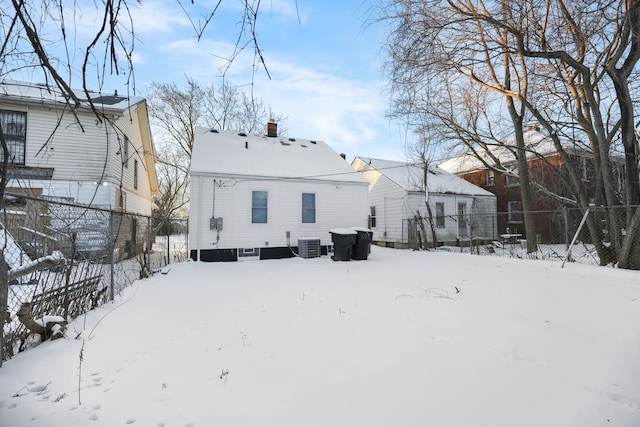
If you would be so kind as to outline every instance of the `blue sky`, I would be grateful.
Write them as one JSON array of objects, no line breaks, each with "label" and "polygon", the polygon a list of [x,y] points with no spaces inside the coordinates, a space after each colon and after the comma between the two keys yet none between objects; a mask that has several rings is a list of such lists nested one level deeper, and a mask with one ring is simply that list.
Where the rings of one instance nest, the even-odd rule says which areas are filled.
[{"label": "blue sky", "polygon": [[[398,125],[390,122],[385,116],[387,105],[382,67],[383,59],[382,46],[386,31],[379,25],[365,25],[372,18],[369,0],[355,0],[349,1],[271,0],[262,2],[257,35],[271,78],[260,68],[254,71],[252,49],[237,58],[225,77],[230,83],[250,92],[253,83],[253,93],[278,114],[288,116],[285,126],[289,136],[326,141],[335,151],[346,154],[348,161],[356,155],[395,160],[403,158],[405,150],[403,136]],[[221,58],[231,53],[238,34],[241,3],[234,0],[224,0],[201,40],[197,40],[191,23],[177,1],[143,0],[140,5],[131,4],[136,40],[134,55],[136,90],[143,93],[149,82],[175,82],[180,86],[185,85],[185,74],[201,82],[219,84],[220,70],[224,62]],[[195,25],[216,2],[183,1]],[[119,85],[117,80],[110,79],[105,91]]]}]

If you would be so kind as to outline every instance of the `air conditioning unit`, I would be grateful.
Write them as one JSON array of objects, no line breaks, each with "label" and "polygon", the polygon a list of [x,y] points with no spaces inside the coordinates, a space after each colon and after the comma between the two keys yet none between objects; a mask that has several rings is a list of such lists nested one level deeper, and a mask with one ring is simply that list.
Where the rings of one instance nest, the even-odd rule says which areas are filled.
[{"label": "air conditioning unit", "polygon": [[305,258],[311,258],[320,257],[321,255],[320,239],[298,239],[298,252],[300,257]]}]

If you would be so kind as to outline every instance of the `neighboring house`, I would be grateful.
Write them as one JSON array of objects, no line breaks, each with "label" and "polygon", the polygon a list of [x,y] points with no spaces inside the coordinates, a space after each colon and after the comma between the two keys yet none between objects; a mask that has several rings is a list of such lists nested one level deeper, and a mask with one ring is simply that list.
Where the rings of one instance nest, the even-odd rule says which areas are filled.
[{"label": "neighboring house", "polygon": [[[527,159],[531,178],[536,185],[532,192],[533,211],[536,211],[535,220],[537,239],[544,243],[563,243],[565,234],[563,206],[574,206],[567,202],[576,198],[566,178],[563,178],[563,161],[552,140],[535,126],[531,126],[525,132],[525,143],[529,151]],[[503,146],[496,146],[492,151],[492,155],[499,160],[500,165],[496,165],[494,159],[487,155],[481,160],[475,155],[467,153],[442,163],[440,167],[496,195],[498,213],[498,234],[524,234],[524,226],[522,212],[522,201],[519,180],[505,172],[509,169],[517,174],[515,147],[508,142]],[[565,141],[562,146],[580,172],[591,197],[595,194],[595,169],[590,151],[582,145]],[[487,165],[496,166],[491,169]],[[550,197],[551,193],[558,197]]]},{"label": "neighboring house", "polygon": [[326,254],[332,245],[331,229],[350,227],[364,227],[367,223],[367,181],[324,142],[278,136],[276,123],[268,123],[266,136],[197,128],[192,154],[190,174],[190,196],[189,249],[191,259],[205,261],[228,261],[290,257],[298,253],[299,240],[306,249],[309,241],[320,246],[321,254]]},{"label": "neighboring house", "polygon": [[[150,215],[152,211],[152,199],[158,188],[155,167],[155,152],[149,122],[145,98],[112,94],[90,93],[89,97],[94,107],[103,116],[101,121],[96,117],[84,92],[76,91],[82,102],[79,107],[72,107],[55,87],[4,79],[0,81],[0,123],[10,151],[7,192],[74,204],[87,205],[122,212]],[[81,229],[87,222],[65,219],[62,211],[52,215],[52,222],[45,225],[59,230],[65,227],[65,221]],[[27,223],[24,228],[42,230],[42,224]],[[104,235],[104,220],[97,227],[98,234]],[[93,239],[87,231],[85,241]],[[52,203],[48,209],[55,209]]]},{"label": "neighboring house", "polygon": [[419,239],[426,239],[429,246],[433,245],[430,221],[433,223],[439,245],[462,245],[493,240],[497,234],[495,195],[467,182],[435,166],[429,166],[425,174],[425,165],[361,157],[356,157],[351,164],[369,181],[370,228],[373,232],[373,241],[379,245],[403,248],[419,246]]}]

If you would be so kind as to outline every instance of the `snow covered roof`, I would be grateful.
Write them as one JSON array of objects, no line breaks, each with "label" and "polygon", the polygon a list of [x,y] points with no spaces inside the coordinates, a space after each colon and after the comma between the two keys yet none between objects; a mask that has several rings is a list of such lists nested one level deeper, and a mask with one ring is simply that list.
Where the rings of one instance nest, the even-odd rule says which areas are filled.
[{"label": "snow covered roof", "polygon": [[[558,152],[552,139],[537,129],[538,128],[531,127],[524,132],[525,144],[530,151],[527,155],[528,160],[540,156],[548,156]],[[455,174],[487,169],[484,163],[479,159],[475,153],[467,152],[459,156],[450,159],[444,162],[439,165],[442,169]],[[499,159],[503,165],[508,165],[516,162],[515,151],[515,143],[512,139],[511,141],[506,141],[504,145],[496,145],[491,151],[494,156]],[[564,141],[563,145],[566,151],[578,155],[585,153],[585,149]],[[477,152],[487,164],[494,164],[494,160],[486,153],[482,152]]]},{"label": "snow covered roof", "polygon": [[286,137],[249,134],[227,131],[220,131],[197,127],[192,153],[191,166],[191,175],[220,175],[313,180],[337,182],[348,182],[366,185],[367,181],[339,155],[324,142],[320,141]]},{"label": "snow covered roof", "polygon": [[[44,84],[19,81],[7,79],[0,79],[0,102],[14,100],[22,103],[53,104],[57,104],[62,105],[67,104],[67,99],[57,87],[53,86],[49,87]],[[144,97],[118,95],[117,92],[109,94],[94,92],[89,92],[89,97],[81,89],[74,89],[77,96],[81,99],[83,107],[89,107],[88,97],[97,108],[109,110],[124,111],[130,107],[144,101]]]},{"label": "snow covered roof", "polygon": [[[423,165],[397,161],[385,160],[362,157],[357,156],[351,164],[357,169],[362,172],[374,169],[407,191],[423,191]],[[485,190],[436,166],[429,166],[429,172],[426,180],[429,193],[471,195],[488,196],[495,196],[490,192]]]}]

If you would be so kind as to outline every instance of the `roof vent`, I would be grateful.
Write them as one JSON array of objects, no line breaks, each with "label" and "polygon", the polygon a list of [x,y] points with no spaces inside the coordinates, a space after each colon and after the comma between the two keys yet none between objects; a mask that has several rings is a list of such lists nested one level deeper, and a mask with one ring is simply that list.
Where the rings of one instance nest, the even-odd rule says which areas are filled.
[{"label": "roof vent", "polygon": [[214,128],[211,128],[210,130],[209,128],[209,132],[214,133],[219,133],[218,129]]},{"label": "roof vent", "polygon": [[284,146],[290,146],[291,144],[287,142],[281,140],[280,143]]},{"label": "roof vent", "polygon": [[308,141],[312,144],[316,144],[317,142],[314,140],[313,140]]},{"label": "roof vent", "polygon": [[242,137],[246,137],[248,135],[244,132],[239,132],[238,135]]},{"label": "roof vent", "polygon": [[294,142],[292,141],[296,141],[296,139],[294,138],[288,138],[288,140]]}]

